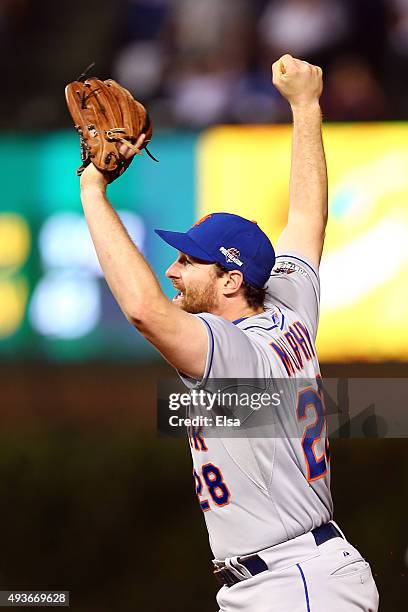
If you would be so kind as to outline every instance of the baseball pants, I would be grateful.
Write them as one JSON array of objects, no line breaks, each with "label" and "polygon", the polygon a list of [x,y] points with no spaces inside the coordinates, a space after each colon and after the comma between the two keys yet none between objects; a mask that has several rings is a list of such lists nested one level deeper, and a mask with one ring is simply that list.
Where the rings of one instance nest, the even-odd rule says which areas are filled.
[{"label": "baseball pants", "polygon": [[318,546],[310,533],[257,553],[266,563],[269,569],[229,587],[223,586],[216,597],[221,612],[377,612],[379,601],[378,592],[369,565],[361,556],[358,551],[343,538],[334,538]]}]

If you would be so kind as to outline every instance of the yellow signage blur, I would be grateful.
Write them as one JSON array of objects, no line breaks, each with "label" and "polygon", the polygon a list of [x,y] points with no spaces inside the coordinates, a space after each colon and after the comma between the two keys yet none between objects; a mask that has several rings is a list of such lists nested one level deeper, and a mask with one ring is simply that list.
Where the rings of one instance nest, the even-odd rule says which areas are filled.
[{"label": "yellow signage blur", "polygon": [[28,299],[29,288],[25,276],[21,274],[21,270],[28,258],[31,245],[31,235],[27,221],[19,214],[11,212],[0,212],[0,340],[13,335],[20,327],[23,320]]},{"label": "yellow signage blur", "polygon": [[28,257],[30,248],[30,230],[26,221],[21,215],[13,213],[0,213],[0,272],[7,268],[19,268],[25,263]]},{"label": "yellow signage blur", "polygon": [[[317,342],[320,360],[327,361],[362,360],[408,360],[408,124],[337,124],[323,127],[329,175],[329,220],[321,269],[321,317]],[[233,212],[258,222],[275,243],[286,222],[289,199],[288,192],[291,126],[260,127],[220,127],[206,132],[200,140],[198,154],[198,217],[213,212]]]},{"label": "yellow signage blur", "polygon": [[0,339],[7,338],[17,331],[21,325],[24,317],[29,292],[28,283],[24,277],[19,278],[0,279]]}]

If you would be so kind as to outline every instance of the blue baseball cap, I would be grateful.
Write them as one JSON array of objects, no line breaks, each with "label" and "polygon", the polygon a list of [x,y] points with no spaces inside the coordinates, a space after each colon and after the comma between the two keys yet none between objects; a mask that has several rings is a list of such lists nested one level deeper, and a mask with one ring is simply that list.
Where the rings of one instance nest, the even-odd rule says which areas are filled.
[{"label": "blue baseball cap", "polygon": [[268,280],[275,262],[275,254],[270,240],[254,221],[250,221],[238,215],[227,213],[212,213],[202,218],[185,233],[156,229],[155,232],[168,244],[189,256],[211,263],[217,262],[229,270],[240,270],[246,282],[257,288],[262,288]]}]

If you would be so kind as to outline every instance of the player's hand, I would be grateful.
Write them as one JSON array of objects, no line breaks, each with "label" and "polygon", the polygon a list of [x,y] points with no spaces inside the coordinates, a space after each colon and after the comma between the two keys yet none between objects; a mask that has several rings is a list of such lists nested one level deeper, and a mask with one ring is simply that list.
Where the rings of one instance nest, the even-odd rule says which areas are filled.
[{"label": "player's hand", "polygon": [[304,61],[294,58],[290,54],[284,55],[272,65],[272,81],[274,85],[291,106],[305,106],[318,103],[323,88],[322,71],[320,67],[312,65]]},{"label": "player's hand", "polygon": [[131,148],[127,146],[127,145],[123,143],[120,147],[119,150],[120,154],[124,156],[127,160],[128,159],[132,157],[139,152],[141,148],[146,137],[146,134],[141,134],[138,139],[135,145]]}]

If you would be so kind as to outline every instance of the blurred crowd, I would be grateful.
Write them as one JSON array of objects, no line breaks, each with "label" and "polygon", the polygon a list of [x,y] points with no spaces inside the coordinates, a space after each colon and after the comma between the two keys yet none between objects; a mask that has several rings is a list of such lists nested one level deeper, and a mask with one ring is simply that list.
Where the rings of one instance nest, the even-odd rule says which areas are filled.
[{"label": "blurred crowd", "polygon": [[69,125],[62,92],[64,83],[75,78],[91,60],[96,61],[95,73],[102,77],[112,76],[128,88],[148,106],[156,125],[197,129],[216,123],[259,123],[288,121],[288,107],[271,86],[271,62],[286,52],[324,67],[325,89],[322,105],[326,119],[334,121],[405,119],[408,113],[408,0],[115,0],[60,1],[2,0],[0,4],[0,43],[7,93],[3,93],[0,129],[40,129]]}]

